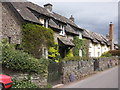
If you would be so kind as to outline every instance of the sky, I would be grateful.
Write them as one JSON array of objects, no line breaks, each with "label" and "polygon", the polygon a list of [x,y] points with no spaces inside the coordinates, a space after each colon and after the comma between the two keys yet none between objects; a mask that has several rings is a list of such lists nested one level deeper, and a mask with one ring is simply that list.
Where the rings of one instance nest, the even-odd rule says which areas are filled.
[{"label": "sky", "polygon": [[116,44],[118,41],[118,1],[120,0],[89,0],[89,3],[88,0],[78,0],[80,1],[76,0],[69,0],[69,3],[68,0],[64,1],[66,0],[44,0],[44,2],[43,2],[39,0],[27,0],[30,1],[39,5],[43,7],[43,5],[47,3],[51,3],[53,6],[53,12],[55,12],[59,14],[68,18],[69,18],[72,14],[75,19],[75,23],[80,27],[91,31],[96,32],[100,34],[103,34],[105,37],[107,33],[108,34],[109,27],[109,23],[112,22],[114,25],[114,40]]}]

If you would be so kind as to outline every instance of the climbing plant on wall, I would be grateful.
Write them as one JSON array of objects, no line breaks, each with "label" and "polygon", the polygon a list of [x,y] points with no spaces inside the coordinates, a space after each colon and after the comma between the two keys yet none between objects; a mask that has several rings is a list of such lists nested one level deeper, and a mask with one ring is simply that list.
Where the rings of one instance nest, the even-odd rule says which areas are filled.
[{"label": "climbing plant on wall", "polygon": [[34,24],[28,23],[27,24],[23,24],[22,27],[22,44],[24,51],[29,52],[27,53],[31,54],[37,58],[39,58],[41,54],[42,50],[42,47],[47,47],[47,48],[53,45],[54,42],[53,33],[54,35],[53,30],[49,29],[51,28],[46,28],[42,26]]},{"label": "climbing plant on wall", "polygon": [[59,62],[60,58],[61,60],[60,54],[58,50],[59,47],[57,43],[54,42],[54,45],[51,47],[49,47],[48,52],[49,53],[48,57],[51,59],[53,60],[51,61]]},{"label": "climbing plant on wall", "polygon": [[86,54],[87,50],[86,51],[85,44],[86,40],[84,39],[79,39],[78,35],[77,37],[76,35],[73,40],[73,42],[75,45],[73,52],[74,56],[79,56],[79,52],[80,48],[82,51],[82,55],[83,57],[87,55]]}]

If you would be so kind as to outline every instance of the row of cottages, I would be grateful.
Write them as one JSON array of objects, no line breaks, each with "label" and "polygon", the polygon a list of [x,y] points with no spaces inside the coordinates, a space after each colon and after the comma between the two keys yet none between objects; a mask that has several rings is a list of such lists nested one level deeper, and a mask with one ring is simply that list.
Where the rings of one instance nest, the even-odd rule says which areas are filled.
[{"label": "row of cottages", "polygon": [[[7,38],[9,42],[9,43],[13,43],[17,45],[16,46],[20,44],[21,42],[21,29],[22,23],[27,22],[33,23],[36,24],[41,25],[47,28],[51,28],[54,32],[54,40],[59,46],[59,52],[62,58],[64,59],[67,48],[72,48],[75,46],[72,41],[74,36],[79,36],[80,39],[84,38],[89,40],[90,42],[88,46],[89,48],[88,52],[90,57],[97,57],[101,56],[101,54],[109,50],[110,50],[110,46],[108,43],[108,39],[105,37],[99,34],[83,29],[79,28],[74,22],[74,19],[72,15],[69,19],[56,13],[52,11],[52,4],[47,4],[42,7],[39,6],[30,2],[2,2],[1,4],[0,2],[0,7],[2,7],[2,29],[0,37],[3,38]],[[48,54],[46,48],[46,47],[41,48],[43,49],[42,55],[47,58]],[[82,50],[79,50],[80,54],[78,55],[82,56]]]}]

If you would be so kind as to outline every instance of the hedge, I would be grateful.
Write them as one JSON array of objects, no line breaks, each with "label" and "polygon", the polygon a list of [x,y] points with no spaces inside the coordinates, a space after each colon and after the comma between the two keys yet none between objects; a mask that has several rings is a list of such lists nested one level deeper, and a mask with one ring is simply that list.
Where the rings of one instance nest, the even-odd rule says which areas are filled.
[{"label": "hedge", "polygon": [[22,51],[15,50],[13,46],[7,43],[5,44],[0,44],[1,47],[2,45],[2,62],[3,66],[10,69],[24,72],[29,72],[27,73],[33,72],[41,74],[47,73],[48,60],[41,58],[43,59],[37,59],[33,57],[27,53],[26,53]]},{"label": "hedge", "polygon": [[120,56],[120,50],[110,50],[109,53],[114,56]]}]

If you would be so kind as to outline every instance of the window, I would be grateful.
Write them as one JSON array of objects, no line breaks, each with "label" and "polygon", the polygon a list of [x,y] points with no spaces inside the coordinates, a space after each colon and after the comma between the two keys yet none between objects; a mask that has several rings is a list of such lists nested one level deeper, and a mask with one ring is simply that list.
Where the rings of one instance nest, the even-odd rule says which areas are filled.
[{"label": "window", "polygon": [[88,48],[93,48],[91,46]]},{"label": "window", "polygon": [[106,48],[105,49],[106,51]]},{"label": "window", "polygon": [[98,58],[100,56],[100,52],[98,52]]},{"label": "window", "polygon": [[41,49],[44,50],[42,52],[42,56],[46,58],[48,58],[48,52],[46,48]]},{"label": "window", "polygon": [[82,35],[80,31],[79,34],[79,39],[82,39]]},{"label": "window", "polygon": [[82,56],[82,50],[80,48],[79,52],[79,56],[83,57]]},{"label": "window", "polygon": [[91,57],[91,52],[89,52],[89,57]]},{"label": "window", "polygon": [[44,27],[48,28],[48,20],[46,19],[44,19]]},{"label": "window", "polygon": [[64,26],[63,25],[59,25],[60,30],[61,28],[60,35],[64,36],[65,34]]}]

